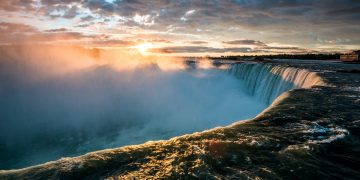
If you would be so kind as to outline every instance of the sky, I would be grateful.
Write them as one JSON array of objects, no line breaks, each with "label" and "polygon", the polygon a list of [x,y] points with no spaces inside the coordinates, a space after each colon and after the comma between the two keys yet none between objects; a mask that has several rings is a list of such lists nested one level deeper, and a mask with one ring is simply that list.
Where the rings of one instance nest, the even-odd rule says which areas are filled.
[{"label": "sky", "polygon": [[53,44],[78,45],[88,47],[119,49],[127,51],[137,50],[144,54],[171,55],[179,56],[190,55],[196,56],[211,55],[241,55],[291,53],[313,53],[346,52],[352,50],[360,49],[360,0],[223,0],[150,0],[24,0],[0,0],[0,44]]}]

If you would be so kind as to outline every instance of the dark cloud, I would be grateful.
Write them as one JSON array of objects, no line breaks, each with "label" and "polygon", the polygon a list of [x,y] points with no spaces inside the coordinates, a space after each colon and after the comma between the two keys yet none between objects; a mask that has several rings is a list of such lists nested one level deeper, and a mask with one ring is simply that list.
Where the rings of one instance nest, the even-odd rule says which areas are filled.
[{"label": "dark cloud", "polygon": [[150,49],[151,52],[160,53],[223,53],[228,52],[241,53],[245,53],[250,52],[253,50],[250,48],[245,48],[247,47],[241,48],[217,48],[201,46],[180,46],[176,47],[172,47],[156,48]]},{"label": "dark cloud", "polygon": [[43,5],[50,6],[63,5],[75,3],[83,3],[86,1],[84,0],[41,0],[41,2]]},{"label": "dark cloud", "polygon": [[95,12],[99,12],[109,14],[107,13],[111,13],[115,11],[117,7],[113,4],[105,1],[106,0],[86,0],[88,1],[84,1],[84,5]]},{"label": "dark cloud", "polygon": [[186,12],[188,10],[192,9],[196,10],[197,17],[193,17],[196,19],[201,17],[204,21],[195,21],[199,24],[208,21],[234,21],[248,23],[251,25],[261,25],[264,23],[284,22],[284,21],[294,19],[287,16],[303,16],[301,17],[294,18],[298,20],[304,19],[308,20],[307,15],[317,14],[319,19],[325,19],[329,18],[328,12],[335,12],[339,11],[350,12],[343,10],[350,9],[355,9],[351,12],[359,14],[356,10],[360,3],[358,1],[348,0],[336,0],[314,1],[307,0],[303,1],[289,0],[290,1],[276,0],[258,0],[250,1],[246,0],[224,1],[177,1],[157,0],[153,1],[123,0],[118,0],[113,3],[109,3],[102,0],[90,0],[82,2],[84,5],[95,12],[107,15],[116,14],[123,16],[132,16],[135,14],[157,14],[159,19],[164,20],[167,22],[175,19],[179,20]]},{"label": "dark cloud", "polygon": [[252,40],[234,40],[230,41],[223,41],[224,44],[237,45],[251,45],[262,46],[266,46],[266,44],[260,41]]},{"label": "dark cloud", "polygon": [[206,41],[190,41],[187,43],[194,44],[208,44],[208,42]]},{"label": "dark cloud", "polygon": [[147,40],[147,42],[156,43],[168,43],[168,44],[173,42],[165,39],[149,39],[151,40]]},{"label": "dark cloud", "polygon": [[49,8],[47,11],[47,15],[53,18],[57,18],[61,17],[63,18],[70,19],[75,18],[78,14],[78,7],[76,6],[70,6],[70,7],[66,5],[58,5],[53,8]]},{"label": "dark cloud", "polygon": [[76,25],[73,27],[78,27],[83,28],[88,27],[95,24],[96,23],[92,22],[90,23],[84,23]]},{"label": "dark cloud", "polygon": [[54,29],[46,30],[46,32],[61,32],[70,31],[68,29],[64,28],[57,28],[59,29]]},{"label": "dark cloud", "polygon": [[305,49],[297,47],[285,47],[287,46],[283,47],[279,47],[269,46],[265,46],[267,47],[263,47],[260,49],[264,49],[277,50],[305,50]]},{"label": "dark cloud", "polygon": [[[93,13],[97,13],[104,16],[118,15],[123,16],[133,16],[137,14],[143,15],[147,14],[155,16],[162,23],[170,24],[180,20],[188,10],[196,10],[194,17],[189,17],[190,23],[203,24],[210,23],[215,21],[224,23],[228,22],[231,23],[236,22],[251,25],[262,25],[268,22],[275,23],[285,22],[286,23],[305,21],[311,21],[312,17],[316,19],[330,21],[353,21],[360,22],[356,18],[360,13],[358,10],[360,6],[360,1],[352,0],[331,0],[317,1],[305,0],[301,1],[297,0],[252,0],[254,1],[245,0],[205,1],[207,0],[191,1],[157,0],[151,1],[127,0],[116,0],[112,3],[104,0],[41,0],[41,8],[39,7],[42,11],[50,12],[56,9],[66,13],[60,17],[68,18],[72,18],[76,17],[78,5],[82,7],[90,9]],[[33,0],[13,0],[9,1],[0,1],[0,9],[6,11],[37,10],[37,1]],[[341,17],[337,17],[331,20],[333,15],[341,15]],[[58,17],[61,15],[52,15],[48,13],[49,16]],[[90,15],[90,17],[84,19],[92,20]],[[204,19],[201,21],[196,21],[199,19]],[[353,16],[345,16],[349,14]]]},{"label": "dark cloud", "polygon": [[48,17],[57,18],[59,17],[71,19],[76,17],[79,14],[77,13],[78,9],[77,5],[80,5],[86,1],[84,0],[43,0],[39,1],[35,0],[13,0],[9,1],[5,0],[6,1],[0,1],[0,10],[8,11],[13,12],[31,12],[38,15],[40,14],[50,16]]},{"label": "dark cloud", "polygon": [[87,16],[79,18],[83,21],[88,21],[93,20],[96,18],[93,16],[89,15]]},{"label": "dark cloud", "polygon": [[291,46],[280,46],[282,47],[276,46],[266,46],[262,47],[259,47],[254,49],[260,52],[269,53],[317,53],[317,51],[304,48]]},{"label": "dark cloud", "polygon": [[254,48],[246,47],[242,47],[220,48],[216,48],[204,46],[171,46],[173,47],[155,48],[148,50],[154,53],[208,53],[290,53],[288,52],[295,53],[314,53],[318,51],[315,51],[304,48],[292,46],[258,46]]},{"label": "dark cloud", "polygon": [[137,43],[132,41],[118,40],[98,40],[94,39],[94,40],[89,42],[90,45],[98,46],[115,47],[123,47],[132,46],[136,44]]},{"label": "dark cloud", "polygon": [[336,9],[330,10],[326,12],[327,15],[332,16],[340,16],[355,14],[359,15],[359,9],[360,7],[358,6],[354,6],[352,7],[348,7]]}]

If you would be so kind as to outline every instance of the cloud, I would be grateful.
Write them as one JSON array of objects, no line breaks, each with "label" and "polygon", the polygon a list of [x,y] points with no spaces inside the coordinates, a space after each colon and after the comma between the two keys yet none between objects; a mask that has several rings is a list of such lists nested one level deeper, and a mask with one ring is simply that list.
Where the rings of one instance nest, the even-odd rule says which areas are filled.
[{"label": "cloud", "polygon": [[[325,42],[319,42],[318,39],[350,39],[350,41],[338,41],[338,46],[351,42],[359,47],[360,38],[358,34],[360,27],[360,12],[356,10],[360,8],[360,1],[348,0],[331,0],[317,1],[305,0],[301,1],[295,0],[284,1],[276,0],[260,0],[208,1],[204,0],[194,1],[174,1],[156,0],[152,1],[124,0],[107,1],[103,0],[41,0],[37,1],[31,0],[0,1],[1,16],[18,16],[13,12],[43,21],[51,26],[60,22],[66,24],[66,29],[75,29],[81,33],[88,31],[95,31],[116,33],[120,32],[129,36],[135,36],[139,33],[146,34],[157,34],[162,39],[180,42],[193,41],[188,37],[202,37],[201,41],[212,41],[216,40],[220,43],[224,40],[223,44],[232,45],[250,45],[261,46],[265,43],[292,44],[306,48],[317,48],[322,46]],[[41,28],[45,25],[37,23]]]},{"label": "cloud", "polygon": [[89,22],[91,23],[84,23],[73,26],[76,27],[85,28],[91,26],[95,24],[94,22]]},{"label": "cloud", "polygon": [[21,43],[32,43],[43,42],[50,43],[56,41],[79,40],[91,38],[93,37],[79,32],[73,32],[65,28],[54,29],[46,30],[43,33],[36,28],[32,26],[24,24],[17,23],[13,23],[1,22],[0,25],[0,43],[6,44]]},{"label": "cloud", "polygon": [[253,50],[255,50],[259,52],[270,53],[317,53],[318,51],[308,49],[299,47],[291,46],[264,46],[262,47],[258,47]]},{"label": "cloud", "polygon": [[8,34],[25,33],[31,33],[38,32],[38,30],[34,27],[29,25],[18,23],[12,23],[4,22],[0,22],[0,34]]},{"label": "cloud", "polygon": [[[316,15],[316,19],[331,21],[346,20],[359,21],[352,17],[341,16],[333,19],[328,17],[335,15],[343,15],[347,14],[359,16],[360,13],[356,10],[360,7],[360,2],[351,0],[338,0],[314,1],[307,0],[301,1],[294,0],[290,1],[268,0],[261,0],[247,1],[243,0],[229,1],[198,1],[194,2],[186,1],[165,1],[161,0],[151,1],[141,1],[117,0],[112,3],[104,0],[83,0],[79,1],[73,0],[42,0],[38,3],[32,0],[14,0],[10,1],[1,1],[0,5],[0,9],[7,11],[20,11],[25,9],[29,11],[36,11],[40,10],[44,12],[50,12],[56,9],[65,12],[61,17],[70,18],[76,17],[76,8],[80,7],[85,10],[88,9],[93,13],[105,16],[119,15],[125,17],[132,17],[137,14],[146,15],[156,15],[156,17],[163,20],[167,23],[171,20],[175,20],[179,21],[181,17],[186,17],[197,13],[193,18],[199,19],[204,18],[209,21],[226,22],[240,22],[260,25],[267,22],[264,20],[269,20],[272,22],[282,22],[287,20],[294,20],[294,23],[301,21],[309,20]],[[49,13],[48,16],[54,16]]]},{"label": "cloud", "polygon": [[173,43],[172,41],[164,39],[149,39],[151,40],[146,40],[147,42],[158,43],[164,43],[168,44]]},{"label": "cloud", "polygon": [[70,31],[68,29],[64,28],[56,28],[58,29],[54,29],[46,30],[46,32],[61,32]]},{"label": "cloud", "polygon": [[188,43],[193,44],[207,44],[210,42],[204,41],[188,41]]},{"label": "cloud", "polygon": [[95,19],[95,17],[91,15],[87,15],[87,16],[79,18],[82,19],[80,20],[87,22],[85,21],[90,21]]},{"label": "cloud", "polygon": [[[236,53],[316,53],[317,51],[312,50],[304,48],[292,46],[257,46],[253,48],[247,47],[231,47],[217,48],[205,46],[193,45],[195,46],[174,46],[170,47],[154,48],[150,49],[149,51],[153,53],[164,53],[168,54],[185,53]],[[251,45],[253,44],[248,44]]]},{"label": "cloud", "polygon": [[266,46],[268,47],[263,47],[260,49],[264,49],[279,50],[305,50],[303,48],[295,47],[290,47],[292,46],[288,47],[282,47],[270,46]]},{"label": "cloud", "polygon": [[33,10],[34,6],[35,6],[35,2],[31,0],[12,0],[10,1],[0,1],[0,10],[9,11],[18,11],[29,10]]},{"label": "cloud", "polygon": [[108,40],[93,40],[89,42],[89,44],[97,46],[112,47],[117,47],[115,46],[122,47],[132,46],[136,44],[136,42],[130,41],[120,40],[110,39]]},{"label": "cloud", "polygon": [[33,41],[45,41],[49,42],[53,41],[57,41],[62,40],[60,41],[69,40],[79,40],[85,38],[91,38],[91,36],[88,36],[83,34],[79,32],[52,32],[48,33],[39,33],[33,34],[28,36],[29,39]]},{"label": "cloud", "polygon": [[188,16],[195,13],[196,10],[190,10],[186,12],[185,15],[186,16]]},{"label": "cloud", "polygon": [[241,53],[245,53],[250,52],[253,50],[250,48],[245,47],[237,48],[217,48],[202,46],[178,46],[176,47],[172,47],[156,48],[150,49],[151,52],[158,53],[223,53],[228,52]]},{"label": "cloud", "polygon": [[154,25],[155,21],[154,22],[154,17],[149,14],[145,15],[142,15],[136,14],[132,19],[134,22],[140,25],[150,26]]},{"label": "cloud", "polygon": [[53,18],[57,18],[61,17],[63,18],[70,19],[74,18],[79,14],[77,6],[73,5],[67,6],[69,5],[57,5],[59,6],[55,6],[55,8],[51,9],[48,10],[48,15]]},{"label": "cloud", "polygon": [[39,33],[39,32],[35,27],[28,25],[18,23],[14,23],[0,22],[0,43],[12,43],[22,41],[24,37],[30,35],[30,34]]},{"label": "cloud", "polygon": [[204,41],[188,41],[188,43],[193,44],[208,44],[208,42]]},{"label": "cloud", "polygon": [[266,44],[260,41],[252,40],[234,40],[230,41],[223,41],[224,44],[237,45],[251,45],[262,46],[266,46]]},{"label": "cloud", "polygon": [[189,16],[190,16],[195,13],[196,10],[190,10],[186,12],[180,19],[183,21],[187,21]]}]

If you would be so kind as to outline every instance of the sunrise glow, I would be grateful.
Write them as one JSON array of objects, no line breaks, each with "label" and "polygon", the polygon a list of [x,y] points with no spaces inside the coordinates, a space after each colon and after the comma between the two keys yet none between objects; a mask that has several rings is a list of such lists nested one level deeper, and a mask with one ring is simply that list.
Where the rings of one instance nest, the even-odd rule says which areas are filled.
[{"label": "sunrise glow", "polygon": [[144,44],[140,44],[136,46],[136,47],[141,54],[146,55],[147,54],[149,49],[153,47],[153,45],[149,43],[142,43]]},{"label": "sunrise glow", "polygon": [[332,1],[332,3],[325,3],[318,1],[303,3],[295,1],[264,1],[260,0],[248,1],[158,1],[154,3],[145,1],[129,1],[111,0],[57,1],[33,0],[31,1],[5,1],[0,4],[0,44],[17,44],[21,43],[34,44],[59,44],[74,45],[94,48],[111,48],[123,51],[136,47],[141,54],[145,54],[173,56],[205,56],[273,54],[286,53],[323,53],[346,52],[359,48],[360,37],[358,33],[359,26],[356,8],[358,4],[353,1]]}]

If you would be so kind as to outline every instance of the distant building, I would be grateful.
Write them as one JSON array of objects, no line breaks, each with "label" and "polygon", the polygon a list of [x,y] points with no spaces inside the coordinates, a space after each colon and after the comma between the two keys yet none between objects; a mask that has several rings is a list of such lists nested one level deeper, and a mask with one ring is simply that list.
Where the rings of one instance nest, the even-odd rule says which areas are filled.
[{"label": "distant building", "polygon": [[356,50],[358,51],[353,51],[353,52],[349,54],[345,54],[340,56],[340,60],[345,62],[349,62],[360,61],[360,50]]}]

